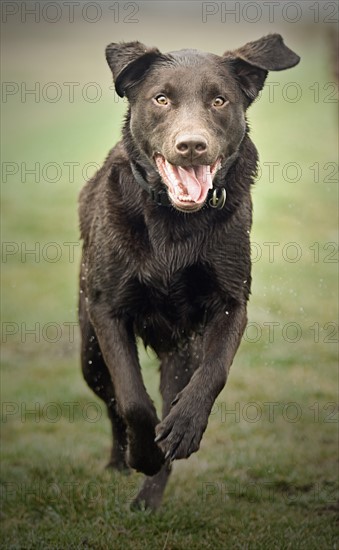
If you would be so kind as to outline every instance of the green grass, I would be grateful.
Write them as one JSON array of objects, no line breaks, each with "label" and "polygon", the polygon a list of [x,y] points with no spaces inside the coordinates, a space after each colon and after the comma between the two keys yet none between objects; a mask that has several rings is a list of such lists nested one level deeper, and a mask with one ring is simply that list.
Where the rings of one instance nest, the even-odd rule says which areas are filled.
[{"label": "green grass", "polygon": [[[302,100],[294,105],[278,97],[270,104],[266,92],[249,113],[254,140],[260,152],[263,174],[253,191],[255,220],[252,237],[262,255],[253,265],[253,292],[249,309],[249,326],[231,372],[228,384],[218,398],[199,452],[186,461],[177,462],[159,514],[129,512],[128,506],[142,481],[142,475],[116,475],[104,470],[110,450],[110,428],[103,407],[86,386],[80,374],[78,331],[72,342],[66,324],[76,321],[77,277],[79,256],[76,197],[83,182],[80,168],[72,184],[63,168],[61,180],[55,183],[9,178],[3,187],[3,240],[18,246],[18,251],[3,259],[2,326],[3,330],[2,375],[2,547],[14,549],[76,548],[105,549],[147,548],[162,549],[336,549],[337,475],[337,327],[337,257],[327,243],[336,243],[336,181],[326,181],[326,163],[337,160],[335,104],[313,102],[308,87],[317,79],[321,84],[331,80],[322,45],[316,39],[312,48],[304,52],[304,63],[292,72],[269,77],[282,85],[297,79],[304,92]],[[25,114],[20,133],[10,132],[2,159],[18,163],[78,162],[82,168],[87,162],[101,163],[109,147],[117,139],[124,105],[114,105],[108,98],[94,105],[36,104]],[[159,407],[158,378],[155,358],[140,350],[146,386]],[[11,102],[4,123],[16,127],[22,119],[25,105]],[[303,174],[297,183],[283,180],[283,166],[297,161]],[[269,183],[264,162],[280,162],[273,183]],[[48,261],[48,243],[56,243],[61,256],[57,262]],[[312,164],[319,163],[321,177],[319,183],[313,182]],[[38,242],[37,258],[24,252]],[[74,243],[75,257],[69,257],[67,242]],[[298,262],[288,261],[296,249],[301,256]],[[267,243],[277,243],[270,258]]]}]

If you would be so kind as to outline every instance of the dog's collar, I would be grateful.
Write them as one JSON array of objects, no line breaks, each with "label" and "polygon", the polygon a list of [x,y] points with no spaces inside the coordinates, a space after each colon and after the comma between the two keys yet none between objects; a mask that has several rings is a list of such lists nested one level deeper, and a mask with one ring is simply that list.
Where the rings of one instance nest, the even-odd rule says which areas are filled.
[{"label": "dog's collar", "polygon": [[138,166],[132,162],[130,162],[131,169],[134,177],[138,184],[148,193],[152,200],[160,206],[172,206],[166,190],[162,190],[158,191],[154,189],[149,185],[147,181],[143,176],[138,168]]},{"label": "dog's collar", "polygon": [[[138,165],[132,162],[130,162],[131,169],[134,177],[138,184],[148,193],[150,197],[157,205],[162,206],[173,206],[169,198],[166,190],[162,190],[158,191],[151,187],[138,168]],[[207,204],[212,208],[221,209],[225,206],[226,202],[226,188],[215,188],[210,190],[209,191],[207,197]]]}]

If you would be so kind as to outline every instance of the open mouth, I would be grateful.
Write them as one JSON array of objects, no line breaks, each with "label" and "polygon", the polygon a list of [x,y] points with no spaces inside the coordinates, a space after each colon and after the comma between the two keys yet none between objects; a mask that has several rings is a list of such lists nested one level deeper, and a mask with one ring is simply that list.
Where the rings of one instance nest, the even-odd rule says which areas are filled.
[{"label": "open mouth", "polygon": [[158,171],[163,181],[167,187],[168,194],[173,204],[177,209],[185,211],[195,211],[201,208],[205,203],[209,190],[213,188],[213,179],[215,174],[220,167],[221,163],[220,158],[212,165],[202,165],[188,166],[184,167],[171,164],[160,154],[155,154],[155,160]]}]

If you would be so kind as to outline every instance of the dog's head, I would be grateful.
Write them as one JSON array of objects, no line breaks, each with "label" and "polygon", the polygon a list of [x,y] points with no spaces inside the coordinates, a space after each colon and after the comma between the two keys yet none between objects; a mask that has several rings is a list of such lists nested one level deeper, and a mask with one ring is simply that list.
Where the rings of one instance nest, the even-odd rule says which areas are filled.
[{"label": "dog's head", "polygon": [[134,144],[142,158],[156,169],[165,185],[172,204],[179,210],[196,211],[204,205],[209,191],[213,186],[213,179],[218,170],[236,153],[246,132],[245,112],[263,87],[268,71],[286,69],[296,65],[300,58],[285,45],[280,35],[272,34],[220,56],[195,50],[183,50],[162,54],[157,48],[149,48],[138,42],[111,44],[106,48],[106,57],[113,74],[116,91],[121,97],[126,96],[130,104],[130,131]]}]

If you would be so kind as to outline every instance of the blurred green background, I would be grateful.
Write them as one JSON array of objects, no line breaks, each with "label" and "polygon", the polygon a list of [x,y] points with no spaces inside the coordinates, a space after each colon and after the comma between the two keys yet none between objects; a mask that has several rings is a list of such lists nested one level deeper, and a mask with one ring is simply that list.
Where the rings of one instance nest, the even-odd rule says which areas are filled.
[{"label": "blurred green background", "polygon": [[[339,9],[335,2],[189,2],[2,2],[2,146],[2,492],[3,548],[335,548],[337,453],[338,252],[337,169],[338,158],[336,44],[333,30]],[[102,163],[110,147],[118,140],[126,104],[114,94],[111,75],[103,54],[108,42],[138,40],[163,51],[192,47],[220,54],[270,32],[281,32],[287,44],[303,58],[295,69],[269,75],[266,87],[248,113],[252,138],[260,153],[260,174],[253,192],[254,207],[253,246],[253,284],[248,327],[225,390],[219,396],[199,453],[184,462],[176,463],[161,512],[155,516],[127,511],[143,477],[133,473],[128,479],[103,470],[109,455],[110,431],[103,407],[82,381],[79,363],[79,336],[76,324],[77,283],[80,249],[76,202],[80,188]],[[149,392],[159,406],[156,358],[140,349],[143,371]]]}]

